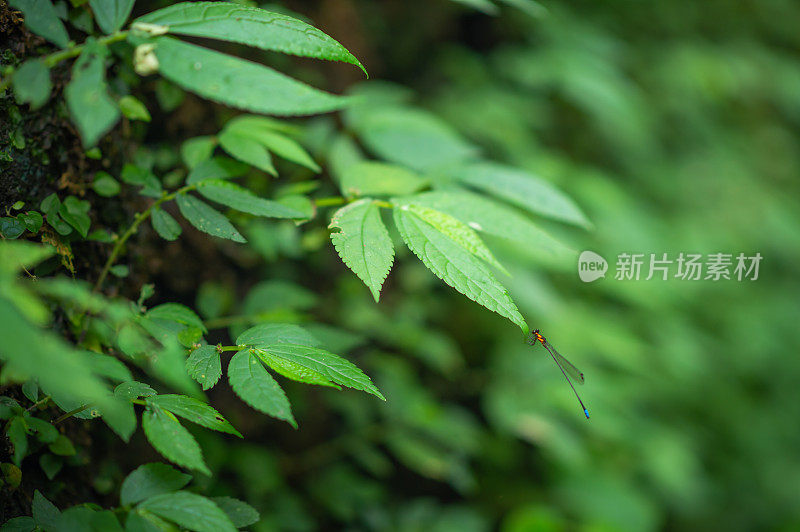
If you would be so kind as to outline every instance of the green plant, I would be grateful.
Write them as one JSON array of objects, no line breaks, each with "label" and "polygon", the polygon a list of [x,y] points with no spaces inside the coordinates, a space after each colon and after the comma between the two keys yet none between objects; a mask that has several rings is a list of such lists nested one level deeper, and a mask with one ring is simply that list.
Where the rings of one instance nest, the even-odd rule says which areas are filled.
[{"label": "green plant", "polygon": [[[277,276],[252,286],[241,305],[234,305],[224,286],[212,279],[196,296],[201,315],[182,303],[166,301],[132,246],[148,224],[164,241],[179,241],[186,226],[175,215],[203,233],[247,247],[243,251],[219,244],[230,260],[247,266],[257,254],[268,261],[282,245],[281,234],[305,241],[306,250],[318,250],[328,234],[342,261],[363,281],[377,303],[395,257],[397,235],[424,266],[463,295],[516,324],[525,335],[529,327],[496,274],[509,275],[480,235],[536,246],[544,255],[561,261],[574,253],[539,227],[529,214],[587,228],[587,218],[572,200],[544,180],[524,170],[494,163],[441,119],[409,102],[404,92],[390,85],[368,83],[343,96],[323,92],[259,63],[187,42],[176,36],[206,38],[291,55],[346,62],[365,69],[357,59],[332,38],[294,17],[226,2],[182,2],[128,20],[134,1],[118,0],[71,7],[18,0],[11,3],[23,12],[27,27],[59,49],[3,67],[0,91],[12,86],[17,103],[33,111],[63,101],[81,138],[85,158],[99,162],[90,178],[74,184],[75,194],[50,193],[32,211],[16,200],[0,223],[0,355],[4,385],[19,385],[30,407],[11,396],[2,397],[2,420],[14,454],[4,470],[4,483],[15,490],[34,456],[50,480],[79,452],[61,429],[69,420],[99,418],[126,443],[140,424],[150,445],[168,461],[201,475],[213,475],[198,438],[178,418],[212,431],[243,437],[210,402],[206,392],[218,385],[224,372],[234,393],[253,409],[299,427],[283,386],[273,377],[336,389],[351,388],[384,399],[384,395],[361,369],[340,354],[365,341],[348,330],[320,323],[307,311],[316,304],[314,294]],[[120,506],[110,510],[86,503],[61,512],[37,491],[33,499],[33,517],[15,517],[4,526],[9,529],[81,529],[172,530],[175,525],[192,530],[231,530],[257,521],[257,511],[233,498],[208,498],[182,489],[191,478],[164,464],[148,464],[133,471],[121,484]],[[467,490],[471,482],[462,462],[441,454],[440,446],[466,456],[476,452],[473,421],[460,410],[443,409],[389,358],[379,357],[371,364],[388,375],[399,397],[411,392],[418,415],[387,404],[386,421],[352,428],[379,436],[398,458],[424,474]],[[161,112],[169,113],[184,91],[248,112],[226,119],[219,132],[185,139],[176,153],[115,149],[108,139],[139,142],[157,113],[147,107],[146,83],[154,84]],[[344,109],[342,128],[329,120],[290,122],[265,117],[315,114]],[[137,212],[109,223],[98,207],[111,200]],[[91,16],[101,31],[76,45],[61,20],[67,17],[76,29],[91,29]],[[75,58],[62,94],[53,92],[52,72]],[[88,265],[81,255],[100,248],[100,262]],[[362,408],[361,400],[341,403],[343,411]],[[428,362],[446,372],[450,362],[433,358]],[[213,343],[226,330],[233,341]],[[415,436],[410,439],[398,432],[404,425]],[[395,232],[383,219],[390,212]],[[368,160],[360,145],[377,157]]]}]

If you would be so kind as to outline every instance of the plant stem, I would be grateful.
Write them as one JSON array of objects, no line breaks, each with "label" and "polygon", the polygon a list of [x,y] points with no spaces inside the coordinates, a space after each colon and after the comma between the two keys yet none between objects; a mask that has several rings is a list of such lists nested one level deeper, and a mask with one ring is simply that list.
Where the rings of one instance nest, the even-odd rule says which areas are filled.
[{"label": "plant stem", "polygon": [[217,346],[218,353],[219,352],[238,351],[242,350],[246,346]]},{"label": "plant stem", "polygon": [[341,205],[349,201],[345,198],[340,196],[335,196],[331,197],[327,197],[315,199],[313,201],[316,207],[320,207]]},{"label": "plant stem", "polygon": [[[77,56],[82,52],[86,45],[85,44],[76,45],[53,53],[45,56],[41,60],[46,67],[50,68],[64,60],[73,58]],[[97,43],[105,45],[124,40],[128,36],[128,31],[119,31],[112,34],[97,39]],[[3,72],[4,77],[0,82],[0,93],[1,95],[10,84],[16,68],[12,66],[8,66]]]},{"label": "plant stem", "polygon": [[52,423],[54,425],[58,424],[71,417],[85,410],[92,405],[86,404],[63,414],[54,420]]},{"label": "plant stem", "polygon": [[166,193],[143,212],[137,213],[132,224],[117,241],[94,286],[93,292],[98,292],[107,276],[111,268],[121,252],[124,245],[130,237],[134,235],[138,229],[139,225],[148,218],[149,218],[153,210],[165,202],[173,199],[179,194],[187,192],[196,188],[196,185],[189,185],[171,193]]},{"label": "plant stem", "polygon": [[47,395],[42,398],[26,409],[27,412],[33,411],[35,408],[49,401],[51,397]]}]

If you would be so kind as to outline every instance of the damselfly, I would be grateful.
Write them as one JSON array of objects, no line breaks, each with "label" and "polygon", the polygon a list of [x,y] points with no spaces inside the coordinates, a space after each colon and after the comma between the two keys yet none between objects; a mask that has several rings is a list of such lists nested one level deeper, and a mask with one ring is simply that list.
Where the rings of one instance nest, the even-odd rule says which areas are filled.
[{"label": "damselfly", "polygon": [[537,328],[531,334],[528,340],[529,344],[535,347],[537,342],[541,343],[551,356],[561,370],[563,374],[576,396],[582,408],[587,419],[589,419],[589,414],[570,378],[570,376],[579,384],[584,384],[584,374],[568,361],[568,360],[558,353],[556,349],[541,335]]}]

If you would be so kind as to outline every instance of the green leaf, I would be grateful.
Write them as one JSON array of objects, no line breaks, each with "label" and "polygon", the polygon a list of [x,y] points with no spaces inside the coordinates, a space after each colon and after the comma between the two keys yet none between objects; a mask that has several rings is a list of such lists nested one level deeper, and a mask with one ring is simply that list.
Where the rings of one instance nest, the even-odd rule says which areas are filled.
[{"label": "green leaf", "polygon": [[213,387],[218,381],[221,376],[221,364],[220,355],[215,346],[205,345],[194,350],[187,359],[186,364],[187,371],[191,377],[199,383],[204,391]]},{"label": "green leaf", "polygon": [[105,197],[111,197],[117,195],[120,191],[120,184],[110,175],[104,171],[96,172],[92,186],[93,190],[99,195]]},{"label": "green leaf", "polygon": [[141,186],[140,194],[160,199],[162,193],[162,186],[161,182],[158,178],[150,169],[128,163],[126,163],[123,167],[120,177],[123,182],[136,186]]},{"label": "green leaf", "polygon": [[[293,79],[266,66],[164,36],[156,38],[141,46],[155,45],[153,51],[158,62],[159,72],[172,82],[205,98],[234,107],[260,113],[287,116],[323,113],[340,109],[349,103],[349,99],[318,90]],[[219,76],[222,71],[226,76]]]},{"label": "green leaf", "polygon": [[243,350],[236,353],[232,358],[228,366],[228,377],[231,387],[238,396],[253,408],[269,415],[286,421],[297,429],[297,424],[292,414],[289,402],[285,394],[276,381],[271,377],[258,358],[252,355],[249,350]]},{"label": "green leaf", "polygon": [[156,319],[162,319],[179,323],[185,325],[198,328],[207,333],[207,331],[200,317],[192,310],[184,305],[176,303],[165,303],[150,309],[147,313],[148,317]]},{"label": "green leaf", "polygon": [[182,215],[197,229],[211,235],[232,240],[236,242],[243,243],[247,241],[236,229],[225,216],[195,197],[185,194],[180,194],[175,198]]},{"label": "green leaf", "polygon": [[202,181],[198,187],[197,191],[206,198],[240,211],[263,217],[299,219],[306,217],[305,213],[277,202],[258,197],[246,189],[228,181],[216,179]]},{"label": "green leaf", "polygon": [[5,522],[0,528],[0,532],[37,532],[38,530],[33,518],[26,516],[19,516],[11,519]]},{"label": "green leaf", "polygon": [[171,523],[145,510],[138,508],[128,513],[126,524],[125,532],[177,532],[177,527]]},{"label": "green leaf", "polygon": [[181,235],[182,230],[178,222],[169,214],[158,206],[155,206],[151,211],[151,225],[158,235],[165,240],[172,241],[176,240]]},{"label": "green leaf", "polygon": [[222,509],[236,528],[243,528],[259,522],[260,516],[257,510],[248,504],[240,500],[230,497],[213,497],[212,500],[216,505]]},{"label": "green leaf", "polygon": [[271,156],[269,152],[263,145],[246,133],[227,130],[223,130],[219,136],[219,142],[221,147],[233,157],[241,161],[251,165],[272,175],[277,177],[277,172],[272,162]]},{"label": "green leaf", "polygon": [[476,163],[453,170],[454,177],[464,183],[489,193],[518,206],[532,213],[590,229],[592,225],[574,201],[547,181],[522,170],[494,163]]},{"label": "green leaf", "polygon": [[155,405],[158,407],[190,421],[210,429],[243,437],[218,411],[206,403],[190,397],[174,394],[165,394],[148,397],[145,401],[150,405]]},{"label": "green leaf", "polygon": [[104,33],[109,34],[120,30],[130,14],[134,4],[135,0],[88,0],[91,7],[98,25]]},{"label": "green leaf", "polygon": [[124,382],[118,385],[114,390],[114,394],[115,396],[129,401],[141,397],[146,397],[158,394],[155,390],[147,384],[135,381],[130,381],[128,382]]},{"label": "green leaf", "polygon": [[273,153],[287,160],[309,169],[318,173],[322,170],[301,145],[292,139],[282,134],[275,132],[268,132],[262,131],[258,133],[258,140],[268,149]]},{"label": "green leaf", "polygon": [[9,4],[23,12],[26,26],[34,33],[44,38],[62,48],[65,48],[69,42],[69,37],[66,30],[50,0],[10,0]]},{"label": "green leaf", "polygon": [[373,161],[361,161],[346,167],[342,172],[339,179],[339,187],[345,196],[400,195],[412,194],[425,187],[428,182],[415,173],[395,165]]},{"label": "green leaf", "polygon": [[198,162],[189,174],[186,181],[187,184],[195,184],[208,179],[224,179],[241,176],[249,170],[248,166],[232,159],[220,156]]},{"label": "green leaf", "polygon": [[211,38],[240,43],[266,50],[275,51],[298,56],[345,62],[359,67],[367,74],[362,64],[343,46],[323,32],[297,19],[281,14],[252,7],[221,2],[183,2],[148,14],[135,21],[166,27],[169,33]]},{"label": "green leaf", "polygon": [[24,233],[26,228],[23,222],[15,218],[7,217],[2,217],[0,220],[0,235],[9,239],[16,239]]},{"label": "green leaf", "polygon": [[49,480],[53,480],[63,467],[64,459],[51,454],[43,454],[40,456],[39,463],[41,468]]},{"label": "green leaf", "polygon": [[88,212],[90,207],[89,201],[79,200],[73,196],[68,196],[61,205],[59,212],[61,218],[73,227],[85,238],[88,234],[91,222]]},{"label": "green leaf", "polygon": [[201,449],[194,438],[178,421],[173,414],[151,405],[142,416],[142,425],[147,439],[159,453],[169,460],[181,466],[196,470],[209,475],[211,474],[203,460]]},{"label": "green leaf", "polygon": [[32,505],[32,515],[35,522],[38,526],[45,530],[49,530],[57,528],[61,513],[55,505],[42,495],[39,490],[35,490]]},{"label": "green leaf", "polygon": [[96,145],[100,138],[114,126],[119,118],[120,112],[117,106],[108,94],[105,79],[104,57],[106,50],[98,45],[87,45],[76,62],[72,69],[72,77],[65,90],[65,96],[70,113],[81,135],[84,147],[92,147]]},{"label": "green leaf", "polygon": [[193,169],[200,163],[210,158],[217,144],[217,139],[212,136],[200,136],[189,139],[182,144],[180,149],[182,158],[184,163],[189,169]]},{"label": "green leaf", "polygon": [[343,386],[364,391],[384,400],[383,396],[367,376],[356,366],[347,360],[341,357],[318,348],[305,345],[285,344],[276,344],[265,347],[256,348],[254,352],[268,364],[271,359],[279,359],[292,363],[322,375],[330,381]]},{"label": "green leaf", "polygon": [[151,122],[151,117],[149,112],[143,103],[136,98],[130,95],[121,97],[118,103],[122,114],[127,118],[131,120],[137,120],[145,122]]},{"label": "green leaf", "polygon": [[493,3],[489,0],[452,0],[452,1],[471,7],[484,13],[492,15],[496,15],[499,11],[498,7]]},{"label": "green leaf", "polygon": [[17,103],[29,103],[32,110],[38,109],[47,102],[50,96],[52,86],[51,83],[49,70],[40,59],[32,59],[24,62],[17,70],[14,74],[13,83]]},{"label": "green leaf", "polygon": [[319,340],[303,328],[295,324],[281,323],[269,323],[258,325],[248,329],[238,336],[236,340],[236,345],[259,347],[274,344],[283,343],[287,343],[312,346],[316,346],[320,345]]},{"label": "green leaf", "polygon": [[192,477],[177,470],[167,464],[159,463],[150,463],[138,467],[126,477],[121,486],[120,497],[120,502],[123,506],[134,504],[154,496],[179,490],[191,481]]},{"label": "green leaf", "polygon": [[39,212],[35,211],[29,211],[25,213],[21,213],[17,215],[17,219],[24,225],[27,230],[33,233],[37,233],[41,228],[43,224],[43,217]]},{"label": "green leaf", "polygon": [[511,320],[527,333],[528,327],[507,291],[497,280],[489,269],[466,249],[412,212],[405,206],[394,209],[395,223],[403,239],[411,251],[439,278],[469,298],[487,308]]},{"label": "green leaf", "polygon": [[356,126],[362,140],[369,149],[387,161],[400,164],[419,171],[431,170],[451,165],[473,158],[477,152],[476,148],[466,142],[448,125],[432,114],[419,110],[408,108],[393,108],[389,107],[369,112],[357,122]]},{"label": "green leaf", "polygon": [[427,207],[414,204],[406,205],[409,210],[472,254],[508,274],[504,267],[499,263],[491,252],[472,228],[450,215]]},{"label": "green leaf", "polygon": [[76,450],[71,440],[63,435],[58,435],[55,441],[49,445],[49,451],[58,456],[72,456],[76,454]]},{"label": "green leaf", "polygon": [[448,214],[458,219],[476,231],[508,239],[533,248],[536,252],[560,261],[572,260],[576,252],[554,238],[516,210],[498,202],[465,190],[449,189],[429,192],[407,198],[395,199],[396,203],[422,205]]},{"label": "green leaf", "polygon": [[44,443],[52,443],[56,441],[60,435],[57,429],[52,424],[47,421],[32,416],[25,419],[28,426],[28,430],[31,435],[35,435],[38,440]]},{"label": "green leaf", "polygon": [[139,508],[149,511],[158,516],[172,521],[189,530],[197,532],[236,532],[236,529],[222,509],[209,499],[196,494],[184,491],[155,495],[141,503]]},{"label": "green leaf", "polygon": [[14,450],[12,460],[19,467],[28,450],[27,433],[24,419],[20,415],[12,419],[7,426],[6,431],[6,435]]},{"label": "green leaf", "polygon": [[337,229],[340,231],[331,233],[331,241],[342,260],[369,288],[376,302],[379,300],[381,287],[393,264],[394,252],[392,241],[380,215],[379,207],[371,199],[363,199],[352,203],[336,211],[329,226],[331,230]]}]

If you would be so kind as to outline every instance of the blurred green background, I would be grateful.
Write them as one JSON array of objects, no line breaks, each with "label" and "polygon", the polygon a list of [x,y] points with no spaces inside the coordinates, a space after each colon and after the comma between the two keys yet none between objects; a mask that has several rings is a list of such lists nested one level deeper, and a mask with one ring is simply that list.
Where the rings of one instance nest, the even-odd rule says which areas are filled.
[{"label": "blurred green background", "polygon": [[[557,368],[543,354],[523,344],[513,326],[449,290],[414,261],[402,259],[377,307],[352,275],[339,277],[332,292],[349,313],[333,312],[326,318],[360,332],[385,348],[365,355],[389,403],[377,406],[349,395],[328,398],[335,412],[324,418],[341,427],[345,460],[336,460],[315,471],[308,491],[331,512],[334,521],[351,529],[524,531],[531,530],[792,530],[800,528],[800,339],[797,264],[800,259],[800,210],[798,206],[800,91],[800,4],[791,1],[699,2],[676,0],[660,2],[548,2],[527,10],[502,4],[494,17],[452,2],[330,2],[315,21],[363,58],[373,77],[413,88],[415,103],[440,115],[493,158],[530,170],[562,188],[583,207],[596,227],[592,232],[537,220],[575,250],[592,249],[611,262],[607,278],[586,285],[578,279],[575,261],[546,261],[535,248],[498,240],[489,242],[513,274],[507,285],[532,327],[537,327],[587,376],[582,395],[594,417],[587,422]],[[620,253],[762,253],[758,281],[613,280],[614,258]],[[320,272],[332,267],[321,257]]]},{"label": "blurred green background", "polygon": [[[248,437],[241,442],[196,430],[214,477],[194,481],[214,493],[241,496],[262,512],[256,531],[364,530],[462,532],[713,530],[800,530],[800,314],[798,310],[800,246],[800,2],[786,0],[624,1],[434,0],[298,0],[264,6],[302,15],[349,48],[370,70],[369,82],[355,68],[273,57],[280,69],[329,89],[406,100],[439,116],[492,160],[528,170],[567,192],[584,210],[595,228],[587,231],[541,218],[531,220],[574,250],[593,250],[607,259],[611,268],[605,279],[583,284],[577,275],[577,254],[559,259],[530,244],[497,238],[486,241],[513,276],[503,279],[524,316],[587,376],[580,392],[593,417],[587,421],[559,371],[542,348],[527,346],[515,325],[466,299],[434,277],[398,240],[396,265],[376,306],[364,285],[342,264],[329,242],[326,216],[298,228],[291,222],[240,221],[251,246],[232,253],[197,235],[168,247],[151,235],[142,235],[135,255],[147,277],[126,279],[128,292],[137,293],[142,281],[156,283],[158,298],[193,304],[207,320],[225,320],[226,315],[268,313],[276,320],[314,321],[308,327],[333,352],[347,354],[366,370],[389,400],[385,403],[356,394],[287,383],[286,388],[300,426],[298,431],[246,408],[224,385],[211,390],[211,402]],[[614,266],[619,253],[668,254],[673,259],[680,253],[763,255],[758,281],[614,280]],[[231,112],[190,96],[171,105],[155,90],[166,119],[156,118],[139,156],[171,169],[184,138],[217,132]],[[130,451],[99,426],[91,444],[94,490],[111,495],[114,482],[144,461],[160,459],[138,433]],[[359,140],[351,112],[308,120],[307,142],[327,170],[348,150],[346,138]],[[277,182],[275,186],[307,192],[315,184]],[[225,342],[244,326],[238,325],[208,340]],[[135,16],[165,2],[137,2]],[[319,195],[337,194],[326,174]]]}]

